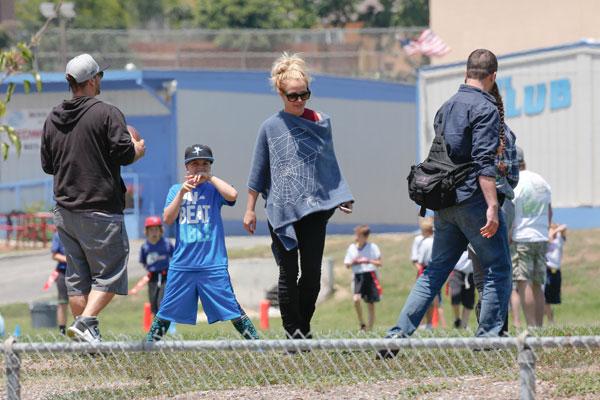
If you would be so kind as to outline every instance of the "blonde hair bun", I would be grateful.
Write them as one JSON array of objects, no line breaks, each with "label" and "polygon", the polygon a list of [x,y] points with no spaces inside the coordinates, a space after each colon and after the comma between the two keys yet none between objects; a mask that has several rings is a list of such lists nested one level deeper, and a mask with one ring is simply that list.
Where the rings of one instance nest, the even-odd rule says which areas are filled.
[{"label": "blonde hair bun", "polygon": [[307,87],[311,80],[305,61],[300,57],[298,53],[290,54],[285,52],[272,64],[270,83],[278,91],[283,92],[283,84],[285,81],[295,79],[302,80],[306,83]]}]

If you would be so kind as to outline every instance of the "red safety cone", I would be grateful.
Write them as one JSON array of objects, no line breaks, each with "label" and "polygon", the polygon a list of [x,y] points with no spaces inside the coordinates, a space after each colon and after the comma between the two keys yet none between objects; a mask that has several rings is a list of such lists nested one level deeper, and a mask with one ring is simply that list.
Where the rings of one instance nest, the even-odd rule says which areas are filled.
[{"label": "red safety cone", "polygon": [[260,329],[263,330],[268,330],[269,328],[269,315],[270,301],[265,299],[263,299],[260,303]]},{"label": "red safety cone", "polygon": [[143,324],[143,328],[145,332],[149,332],[152,322],[153,318],[151,310],[151,306],[149,302],[145,302],[147,303],[144,303]]},{"label": "red safety cone", "polygon": [[432,325],[433,328],[437,328],[439,325],[439,316],[438,307],[433,306]]}]

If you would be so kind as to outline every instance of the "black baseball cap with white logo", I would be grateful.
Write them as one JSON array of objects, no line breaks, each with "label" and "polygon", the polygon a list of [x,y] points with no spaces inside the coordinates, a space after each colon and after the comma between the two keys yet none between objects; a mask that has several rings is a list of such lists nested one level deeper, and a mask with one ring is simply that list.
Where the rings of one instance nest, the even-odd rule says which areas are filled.
[{"label": "black baseball cap with white logo", "polygon": [[83,53],[73,58],[67,63],[66,70],[66,78],[72,77],[77,83],[81,83],[93,78],[98,74],[101,73],[109,67],[109,65],[105,65],[101,68],[91,55]]},{"label": "black baseball cap with white logo", "polygon": [[201,144],[195,144],[186,148],[185,152],[185,156],[184,163],[187,164],[187,163],[197,159],[204,159],[210,161],[211,165],[214,161],[213,154],[209,146]]}]

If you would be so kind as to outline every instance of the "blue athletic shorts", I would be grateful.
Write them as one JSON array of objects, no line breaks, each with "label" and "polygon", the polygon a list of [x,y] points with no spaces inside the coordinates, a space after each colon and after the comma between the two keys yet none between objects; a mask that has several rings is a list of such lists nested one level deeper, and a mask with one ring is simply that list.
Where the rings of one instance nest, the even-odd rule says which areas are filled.
[{"label": "blue athletic shorts", "polygon": [[165,293],[157,315],[161,319],[173,322],[196,325],[199,298],[202,303],[203,309],[208,319],[208,323],[231,320],[241,317],[242,310],[236,299],[231,283],[227,267],[215,269],[209,269],[205,271],[185,271],[169,270]]}]

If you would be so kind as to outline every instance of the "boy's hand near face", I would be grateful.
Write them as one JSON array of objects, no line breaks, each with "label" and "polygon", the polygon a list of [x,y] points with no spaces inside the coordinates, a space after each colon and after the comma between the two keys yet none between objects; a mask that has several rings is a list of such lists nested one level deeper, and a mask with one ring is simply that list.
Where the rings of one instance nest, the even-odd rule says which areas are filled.
[{"label": "boy's hand near face", "polygon": [[189,192],[194,189],[197,185],[196,181],[193,176],[189,175],[187,175],[181,187],[180,192],[184,194]]}]

